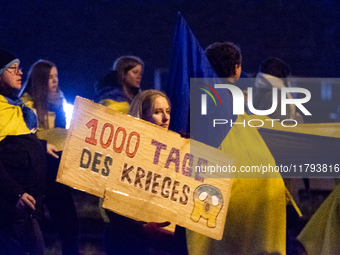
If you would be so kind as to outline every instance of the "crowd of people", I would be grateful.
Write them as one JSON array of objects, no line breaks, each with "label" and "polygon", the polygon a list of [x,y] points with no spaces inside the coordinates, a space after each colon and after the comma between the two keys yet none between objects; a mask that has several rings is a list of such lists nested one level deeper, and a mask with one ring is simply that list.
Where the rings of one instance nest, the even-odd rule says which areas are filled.
[{"label": "crowd of people", "polygon": [[[22,82],[23,73],[20,68],[20,61],[14,53],[0,48],[0,234],[0,254],[12,255],[27,254],[44,255],[44,243],[41,225],[44,219],[43,204],[48,209],[52,220],[56,222],[62,243],[63,254],[79,254],[79,222],[71,188],[55,182],[61,154],[55,146],[37,138],[36,131],[57,128],[65,128],[66,120],[63,108],[64,96],[59,86],[57,65],[47,60],[39,60],[31,66],[26,82]],[[137,117],[168,129],[171,117],[171,102],[163,92],[152,90],[141,91],[140,87],[145,63],[137,56],[122,56],[114,62],[112,70],[95,84],[96,102],[117,111]],[[196,236],[187,240],[185,229],[178,226],[174,234],[162,228],[170,224],[169,222],[139,222],[107,210],[102,214],[109,220],[105,234],[105,254],[196,254],[188,248],[187,241],[193,240],[199,242],[201,237]],[[245,252],[253,249],[255,255],[263,252],[284,253],[285,239],[281,234],[287,226],[278,223],[285,215],[280,208],[269,207],[274,213],[277,209],[277,221],[273,220],[269,223],[260,219],[266,217],[267,211],[256,215],[251,213],[256,210],[248,206],[261,207],[253,204],[249,193],[249,199],[231,202],[231,211],[226,222],[226,231],[233,232],[222,239],[227,244],[222,251],[211,245],[212,251],[203,254],[214,254],[214,249],[222,254],[251,254]],[[254,105],[256,109],[268,109],[272,106],[271,87],[280,89],[288,85],[285,79],[291,74],[288,65],[278,58],[268,58],[261,63],[255,84]],[[237,85],[242,73],[242,56],[239,47],[232,43],[225,42],[211,44],[206,50],[206,55],[219,76],[228,78],[231,83]],[[229,222],[237,222],[244,225],[249,224],[255,229],[261,229],[255,224],[272,224],[280,230],[272,232],[280,242],[261,240],[257,237],[246,242],[239,239],[244,233],[235,234],[236,229],[227,227]],[[288,118],[303,123],[303,118],[294,106],[287,106],[287,116],[278,116],[279,108],[270,117],[277,119]],[[264,181],[237,180],[234,188],[262,186]],[[284,194],[280,199],[280,206],[286,202]],[[283,190],[283,181],[277,189]],[[268,199],[265,203],[273,203]],[[254,248],[248,242],[253,242]],[[240,208],[245,208],[242,213]],[[238,219],[233,219],[236,214]]]}]

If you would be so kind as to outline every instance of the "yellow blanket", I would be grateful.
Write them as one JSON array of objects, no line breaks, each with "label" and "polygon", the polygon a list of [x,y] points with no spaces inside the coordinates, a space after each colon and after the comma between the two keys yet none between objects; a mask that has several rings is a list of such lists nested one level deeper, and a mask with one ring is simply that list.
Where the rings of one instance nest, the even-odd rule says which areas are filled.
[{"label": "yellow blanket", "polygon": [[99,104],[100,104],[110,108],[116,111],[126,114],[128,114],[129,107],[129,103],[127,102],[117,102],[111,99],[104,99],[99,102]]},{"label": "yellow blanket", "polygon": [[340,244],[339,240],[340,222],[340,185],[337,186],[314,214],[302,231],[298,237],[298,238],[303,244],[306,250],[309,255],[321,255],[340,254]]},{"label": "yellow blanket", "polygon": [[[187,231],[188,250],[190,255],[203,255],[246,254],[275,253],[286,254],[286,200],[284,183],[279,173],[274,173],[268,176],[273,178],[238,178],[234,179],[224,233],[222,240],[218,241],[191,231]],[[269,150],[258,132],[256,128],[244,127],[241,125],[234,125],[227,136],[221,144],[220,149],[225,152],[234,156],[237,160],[236,165],[238,169],[242,166],[246,166],[270,164],[275,166],[275,162]],[[245,119],[248,120],[248,115],[238,117],[237,122],[241,122]]]}]

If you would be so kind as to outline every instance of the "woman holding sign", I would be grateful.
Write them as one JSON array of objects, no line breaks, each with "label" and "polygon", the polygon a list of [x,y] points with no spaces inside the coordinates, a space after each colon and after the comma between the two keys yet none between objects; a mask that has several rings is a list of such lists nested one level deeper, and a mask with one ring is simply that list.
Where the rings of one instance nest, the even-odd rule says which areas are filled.
[{"label": "woman holding sign", "polygon": [[171,108],[169,99],[165,94],[159,91],[155,90],[145,90],[136,96],[132,103],[129,111],[129,115],[145,120],[157,125],[165,128],[168,130],[169,125],[170,121],[170,112]]},{"label": "woman holding sign", "polygon": [[[185,232],[183,228],[177,228],[174,235],[170,232],[162,228],[170,224],[169,222],[158,223],[154,222],[145,223],[136,221],[114,213],[107,211],[110,220],[110,224],[106,234],[106,250],[107,254],[152,254],[183,255],[187,254]],[[130,115],[150,122],[162,127],[168,129],[170,121],[170,112],[171,108],[169,99],[164,93],[154,90],[145,90],[137,95],[132,102],[129,111]]]}]

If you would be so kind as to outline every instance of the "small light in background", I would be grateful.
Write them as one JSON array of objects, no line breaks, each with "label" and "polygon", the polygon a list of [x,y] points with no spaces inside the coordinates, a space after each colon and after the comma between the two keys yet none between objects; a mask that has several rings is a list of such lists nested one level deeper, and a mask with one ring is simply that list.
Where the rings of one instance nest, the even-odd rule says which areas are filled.
[{"label": "small light in background", "polygon": [[331,100],[332,98],[332,87],[331,83],[327,80],[322,80],[321,85],[321,99],[324,101]]},{"label": "small light in background", "polygon": [[338,114],[333,112],[329,114],[329,118],[333,120],[337,120],[338,116]]},{"label": "small light in background", "polygon": [[71,104],[67,103],[67,102],[64,98],[63,107],[65,112],[66,120],[66,129],[68,129],[70,125],[72,117],[74,106]]}]

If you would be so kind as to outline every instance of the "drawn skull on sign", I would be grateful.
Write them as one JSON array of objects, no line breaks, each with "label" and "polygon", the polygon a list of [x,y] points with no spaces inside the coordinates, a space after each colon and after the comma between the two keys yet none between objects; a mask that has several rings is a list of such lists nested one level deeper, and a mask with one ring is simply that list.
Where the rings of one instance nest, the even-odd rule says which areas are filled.
[{"label": "drawn skull on sign", "polygon": [[195,222],[198,222],[201,217],[207,220],[207,226],[213,229],[216,225],[216,219],[218,214],[223,206],[223,198],[220,190],[213,186],[206,184],[204,184],[197,187],[194,192],[193,196],[194,202],[194,208],[191,215],[191,219]]}]

